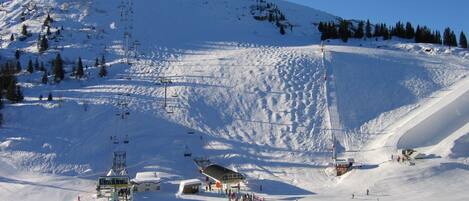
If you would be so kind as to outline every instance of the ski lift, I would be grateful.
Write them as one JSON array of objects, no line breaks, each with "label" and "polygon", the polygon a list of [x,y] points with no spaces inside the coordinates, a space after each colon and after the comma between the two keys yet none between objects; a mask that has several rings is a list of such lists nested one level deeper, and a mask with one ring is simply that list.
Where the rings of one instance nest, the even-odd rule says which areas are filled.
[{"label": "ski lift", "polygon": [[166,112],[169,114],[173,114],[174,112],[174,107],[173,106],[169,106],[166,108]]},{"label": "ski lift", "polygon": [[191,135],[195,134],[195,131],[191,130],[190,129],[187,133]]},{"label": "ski lift", "polygon": [[186,144],[184,152],[184,157],[191,157],[192,156],[192,152],[191,151]]},{"label": "ski lift", "polygon": [[173,99],[174,98],[177,98],[178,96],[178,94],[172,94]]},{"label": "ski lift", "polygon": [[128,135],[125,135],[125,137],[123,141],[124,144],[129,144],[129,140]]},{"label": "ski lift", "polygon": [[117,138],[117,136],[111,136],[111,140],[113,144],[119,144],[119,142]]}]

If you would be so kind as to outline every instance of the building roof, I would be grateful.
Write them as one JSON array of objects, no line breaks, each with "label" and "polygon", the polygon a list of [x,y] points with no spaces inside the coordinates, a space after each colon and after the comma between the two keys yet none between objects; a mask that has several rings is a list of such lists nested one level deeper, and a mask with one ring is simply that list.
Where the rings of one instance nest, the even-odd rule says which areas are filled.
[{"label": "building roof", "polygon": [[223,183],[227,183],[239,181],[245,179],[245,177],[241,174],[232,170],[226,168],[219,165],[214,164],[208,166],[203,169],[202,173],[207,176],[215,180],[219,181]]},{"label": "building roof", "polygon": [[110,169],[106,176],[111,177],[112,176],[116,176],[116,174],[114,170],[112,169]]},{"label": "building roof", "polygon": [[184,180],[180,181],[180,185],[200,185],[201,183],[202,182],[198,179],[191,179],[187,180]]},{"label": "building roof", "polygon": [[135,175],[137,176],[133,179],[132,178],[132,182],[139,183],[145,183],[149,182],[154,183],[159,183],[161,182],[161,178],[159,177],[157,172],[139,172]]}]

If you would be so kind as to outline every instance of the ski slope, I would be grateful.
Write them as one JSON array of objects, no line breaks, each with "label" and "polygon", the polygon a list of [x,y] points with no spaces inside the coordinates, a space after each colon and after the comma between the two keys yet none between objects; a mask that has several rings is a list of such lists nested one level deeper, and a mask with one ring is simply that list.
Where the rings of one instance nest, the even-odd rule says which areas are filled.
[{"label": "ski slope", "polygon": [[[127,148],[130,176],[139,171],[158,171],[164,175],[161,193],[138,194],[137,200],[227,200],[211,192],[193,196],[176,197],[177,181],[200,177],[192,161],[182,156],[186,146],[197,156],[203,156],[248,175],[248,184],[244,190],[257,193],[269,200],[348,200],[354,193],[359,199],[400,200],[464,200],[469,177],[467,165],[467,136],[468,53],[463,50],[423,44],[410,44],[404,41],[352,40],[346,44],[336,41],[326,42],[323,53],[314,23],[339,19],[330,14],[282,1],[274,1],[296,27],[284,37],[273,24],[254,20],[249,9],[256,1],[244,0],[235,1],[191,0],[134,1],[132,16],[122,21],[119,2],[109,0],[81,1],[46,0],[38,4],[38,12],[29,16],[26,22],[35,36],[40,32],[45,9],[49,6],[58,8],[67,1],[70,7],[66,10],[55,10],[52,15],[57,26],[64,26],[63,39],[51,42],[52,50],[40,56],[41,61],[48,61],[60,50],[70,72],[77,57],[81,56],[87,65],[92,66],[95,58],[105,54],[109,72],[107,78],[99,78],[95,67],[88,68],[89,78],[82,80],[68,78],[59,85],[43,85],[38,82],[42,73],[24,74],[19,78],[26,97],[25,103],[7,105],[1,111],[5,118],[5,125],[0,131],[0,200],[77,200],[94,200],[95,180],[110,167],[112,150]],[[12,57],[17,47],[25,52],[21,60],[24,64],[37,53],[34,36],[25,41],[8,42],[10,32],[18,33],[22,23],[18,18],[27,1],[14,0],[3,6],[10,11],[0,15],[2,31],[2,57]],[[342,177],[329,176],[327,168],[331,160],[331,131],[336,132],[342,150],[341,157],[353,157],[366,166]],[[441,157],[421,162],[412,167],[388,162],[397,149],[411,147]],[[132,39],[140,41],[140,47],[132,51],[131,66],[122,64],[124,28],[133,27]],[[127,147],[115,147],[109,140],[110,136],[128,134],[131,142]],[[130,115],[125,122],[116,117],[121,103],[128,103]],[[158,84],[162,76],[173,81],[167,88],[168,107],[164,108],[164,86]],[[39,101],[37,96],[54,93],[55,102]],[[372,197],[363,195],[365,189],[371,189]],[[337,110],[331,117],[327,107]],[[261,184],[264,192],[258,192]]]}]

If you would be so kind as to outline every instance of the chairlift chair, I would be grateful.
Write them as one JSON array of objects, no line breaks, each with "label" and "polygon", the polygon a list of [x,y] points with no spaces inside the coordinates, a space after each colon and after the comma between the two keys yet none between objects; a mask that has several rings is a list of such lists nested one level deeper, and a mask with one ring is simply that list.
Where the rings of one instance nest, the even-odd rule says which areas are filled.
[{"label": "chairlift chair", "polygon": [[166,110],[167,114],[173,114],[175,112],[172,110]]},{"label": "chairlift chair", "polygon": [[129,144],[129,142],[128,135],[125,135],[125,137],[123,141],[124,144]]},{"label": "chairlift chair", "polygon": [[117,136],[112,136],[111,139],[113,144],[119,144],[119,142],[117,138]]},{"label": "chairlift chair", "polygon": [[174,112],[174,107],[172,106],[167,106],[166,108],[166,112],[169,114],[173,114]]},{"label": "chairlift chair", "polygon": [[191,151],[186,144],[184,152],[184,157],[191,157],[192,156],[192,152]]}]

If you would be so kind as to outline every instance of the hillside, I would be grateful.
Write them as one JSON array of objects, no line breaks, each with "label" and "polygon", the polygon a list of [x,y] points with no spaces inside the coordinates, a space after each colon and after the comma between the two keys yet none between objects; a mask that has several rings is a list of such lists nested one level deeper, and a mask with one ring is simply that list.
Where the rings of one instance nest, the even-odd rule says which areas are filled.
[{"label": "hillside", "polygon": [[[161,193],[139,195],[139,200],[174,200],[177,180],[200,177],[193,162],[182,155],[187,146],[195,156],[203,156],[246,174],[249,182],[246,189],[260,194],[268,199],[343,200],[353,193],[360,197],[367,188],[380,200],[441,200],[449,197],[453,200],[464,200],[464,186],[468,184],[467,143],[467,75],[469,71],[466,51],[425,44],[412,44],[397,40],[383,42],[352,40],[346,44],[332,40],[325,44],[323,53],[315,23],[339,19],[330,14],[282,1],[273,1],[294,27],[282,36],[274,24],[253,19],[252,8],[257,2],[253,0],[190,0],[134,1],[132,8],[120,6],[127,1],[95,0],[54,0],[28,1],[14,0],[2,4],[6,12],[0,13],[2,58],[12,59],[16,48],[23,52],[21,61],[25,66],[29,58],[49,62],[59,51],[65,60],[67,72],[71,72],[79,56],[89,66],[85,80],[68,77],[59,84],[40,84],[41,72],[21,73],[19,78],[26,100],[19,104],[6,104],[2,112],[6,121],[0,132],[0,200],[76,200],[79,194],[82,200],[94,200],[96,177],[106,173],[111,164],[112,150],[127,149],[130,176],[142,170],[164,172],[166,179]],[[354,158],[366,166],[342,177],[329,176],[326,168],[331,161],[332,131],[343,148],[341,156]],[[388,162],[398,148],[414,148],[439,157],[410,166]],[[63,28],[60,38],[50,41],[50,50],[40,55],[35,45],[48,9],[54,21],[52,31]],[[131,48],[131,65],[123,64],[125,31],[132,33],[132,44],[141,44]],[[24,41],[8,41],[11,33],[19,34],[23,23],[33,35]],[[109,75],[101,79],[94,61],[104,55]],[[116,147],[110,140],[111,135],[123,138],[127,134],[131,142],[125,147]],[[197,200],[225,200],[212,193],[181,198]],[[118,115],[123,104],[128,105],[129,116],[123,122]],[[161,83],[162,77],[173,82],[167,86],[167,108],[164,101],[165,87]],[[55,101],[39,101],[39,95],[46,96],[50,91],[54,95]],[[22,23],[20,13],[34,7]],[[257,192],[261,184],[264,192]],[[445,192],[437,191],[450,186]]]}]

